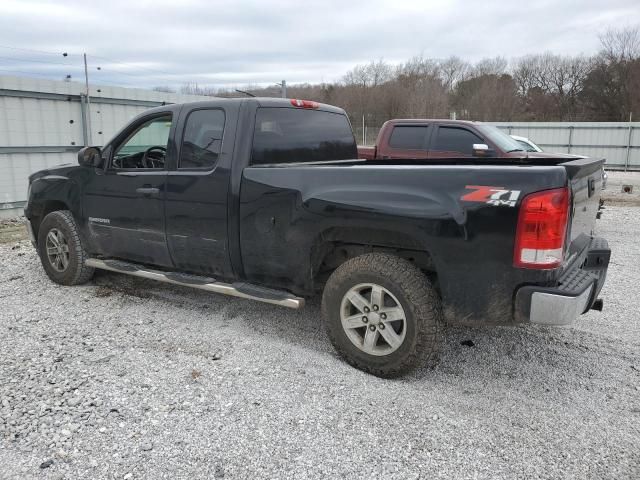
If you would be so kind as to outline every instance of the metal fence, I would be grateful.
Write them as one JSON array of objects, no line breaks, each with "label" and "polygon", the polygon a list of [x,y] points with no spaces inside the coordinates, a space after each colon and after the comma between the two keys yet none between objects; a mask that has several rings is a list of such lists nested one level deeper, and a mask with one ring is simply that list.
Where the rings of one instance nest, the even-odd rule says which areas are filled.
[{"label": "metal fence", "polygon": [[27,178],[32,172],[62,163],[76,162],[76,152],[85,145],[102,145],[132,118],[146,109],[165,104],[208,99],[208,97],[174,94],[147,90],[116,87],[92,86],[87,100],[85,85],[80,83],[5,76],[0,76],[0,211],[16,213],[23,207],[27,196]]},{"label": "metal fence", "polygon": [[551,122],[547,123],[535,122],[530,123],[522,122],[501,122],[492,123],[512,135],[527,137],[539,146],[545,151],[576,154],[594,157],[606,158],[606,167],[613,170],[640,170],[640,122]]}]

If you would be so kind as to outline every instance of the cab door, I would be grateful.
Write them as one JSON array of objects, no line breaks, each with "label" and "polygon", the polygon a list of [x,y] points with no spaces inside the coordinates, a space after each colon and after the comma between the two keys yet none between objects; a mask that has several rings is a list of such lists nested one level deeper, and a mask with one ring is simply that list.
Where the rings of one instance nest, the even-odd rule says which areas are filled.
[{"label": "cab door", "polygon": [[461,158],[473,156],[473,144],[486,143],[483,139],[468,129],[464,127],[449,125],[438,125],[432,135],[429,147],[429,158]]},{"label": "cab door", "polygon": [[414,122],[405,124],[395,124],[389,133],[381,139],[378,152],[378,157],[385,159],[428,159],[428,143],[432,128],[430,124],[421,123],[417,124]]},{"label": "cab door", "polygon": [[91,249],[96,253],[107,257],[118,258],[151,265],[172,266],[165,235],[164,207],[165,187],[168,161],[174,154],[171,141],[175,114],[171,111],[157,111],[151,115],[139,119],[121,133],[104,151],[106,165],[104,169],[95,169],[83,187],[83,220]]},{"label": "cab door", "polygon": [[167,175],[165,212],[167,241],[172,258],[177,270],[213,276],[217,278],[233,278],[229,249],[228,218],[230,171],[235,138],[235,127],[237,120],[237,106],[227,104],[219,107],[207,106],[185,108],[182,112],[177,131],[178,154]]}]

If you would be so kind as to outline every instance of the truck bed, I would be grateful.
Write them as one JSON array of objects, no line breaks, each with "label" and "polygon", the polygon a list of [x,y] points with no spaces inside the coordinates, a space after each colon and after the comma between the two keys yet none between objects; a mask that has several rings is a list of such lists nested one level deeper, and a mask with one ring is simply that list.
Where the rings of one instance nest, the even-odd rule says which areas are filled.
[{"label": "truck bed", "polygon": [[519,207],[518,203],[498,205],[462,199],[474,190],[469,186],[483,186],[501,188],[520,199],[530,192],[571,186],[575,200],[570,239],[574,242],[593,228],[600,190],[598,171],[603,160],[584,159],[567,162],[565,158],[552,162],[526,158],[518,165],[499,159],[447,159],[439,162],[385,161],[349,160],[345,161],[245,167],[242,180],[239,227],[242,264],[248,277],[269,284],[275,284],[303,295],[319,287],[312,281],[324,267],[308,257],[308,251],[324,252],[342,244],[375,243],[382,246],[410,252],[428,252],[429,261],[437,276],[449,320],[459,323],[472,324],[512,318],[513,286],[529,283],[555,285],[562,270],[530,270],[513,267],[514,239]]}]

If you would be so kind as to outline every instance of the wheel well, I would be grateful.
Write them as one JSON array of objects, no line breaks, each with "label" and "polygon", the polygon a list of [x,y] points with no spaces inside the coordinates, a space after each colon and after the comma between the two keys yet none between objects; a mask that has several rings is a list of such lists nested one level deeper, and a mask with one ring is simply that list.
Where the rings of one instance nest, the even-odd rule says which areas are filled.
[{"label": "wheel well", "polygon": [[31,219],[31,223],[34,233],[37,238],[40,225],[43,219],[50,213],[54,211],[64,210],[68,210],[68,206],[64,202],[55,200],[51,200],[44,203],[43,207],[39,215],[35,216]]},{"label": "wheel well", "polygon": [[416,266],[426,274],[435,285],[437,285],[437,274],[434,262],[430,254],[426,251],[397,248],[376,245],[335,242],[326,242],[319,249],[316,256],[316,261],[312,263],[314,267],[314,286],[317,288],[322,288],[333,271],[346,261],[350,259],[367,253],[378,252],[382,252],[394,255],[407,260]]}]

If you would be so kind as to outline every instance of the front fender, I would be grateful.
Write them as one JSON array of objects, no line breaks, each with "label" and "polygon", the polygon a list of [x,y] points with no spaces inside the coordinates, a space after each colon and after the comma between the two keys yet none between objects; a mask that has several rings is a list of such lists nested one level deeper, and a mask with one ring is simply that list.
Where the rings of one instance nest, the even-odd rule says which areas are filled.
[{"label": "front fender", "polygon": [[28,199],[25,208],[25,215],[29,220],[36,235],[41,221],[49,212],[56,210],[69,210],[77,220],[81,217],[81,192],[80,185],[83,175],[87,175],[87,170],[74,166],[63,166],[54,169],[39,171],[29,177],[30,182]]}]

